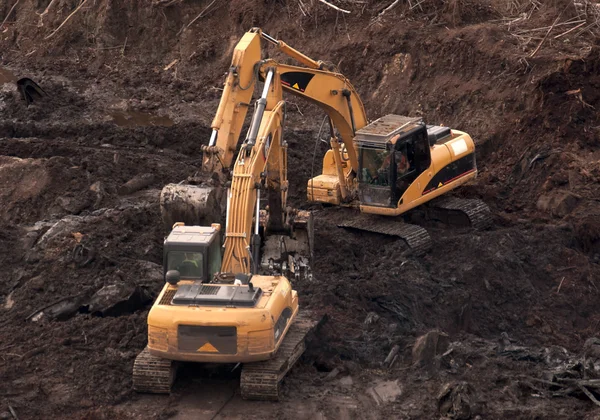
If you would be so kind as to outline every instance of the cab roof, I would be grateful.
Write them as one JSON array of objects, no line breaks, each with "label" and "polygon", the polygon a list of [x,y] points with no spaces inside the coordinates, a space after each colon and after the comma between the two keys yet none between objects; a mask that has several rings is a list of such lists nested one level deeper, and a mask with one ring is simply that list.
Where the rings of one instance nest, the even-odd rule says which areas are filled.
[{"label": "cab roof", "polygon": [[411,117],[389,114],[374,121],[356,132],[354,140],[359,143],[369,143],[381,147],[388,143],[393,137],[399,134],[403,135],[422,125],[422,119],[419,117]]},{"label": "cab roof", "polygon": [[212,227],[198,226],[175,226],[166,239],[165,243],[176,245],[187,245],[210,244],[217,233],[217,229]]}]

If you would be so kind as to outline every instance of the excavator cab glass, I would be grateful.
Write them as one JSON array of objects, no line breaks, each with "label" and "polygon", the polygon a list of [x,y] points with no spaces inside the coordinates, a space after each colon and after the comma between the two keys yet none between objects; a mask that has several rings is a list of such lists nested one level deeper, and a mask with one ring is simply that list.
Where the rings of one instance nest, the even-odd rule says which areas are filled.
[{"label": "excavator cab glass", "polygon": [[392,200],[391,187],[393,179],[392,164],[394,153],[386,148],[380,148],[364,146],[359,148],[359,195],[361,203],[377,206],[384,206],[388,207],[393,205]]},{"label": "excavator cab glass", "polygon": [[203,278],[204,274],[204,252],[189,252],[172,250],[168,253],[167,257],[168,261],[167,266],[167,271],[173,270],[177,270],[182,278]]},{"label": "excavator cab glass", "polygon": [[424,125],[420,124],[397,141],[395,145],[395,168],[396,172],[394,177],[395,181],[395,201],[399,201],[406,190],[416,179],[423,172],[431,166],[431,160],[430,149],[426,129]]},{"label": "excavator cab glass", "polygon": [[180,274],[181,280],[193,280],[205,282],[212,280],[214,274],[220,272],[221,262],[221,254],[219,232],[211,227],[189,226],[176,226],[169,235],[165,241],[164,250],[164,274],[171,270],[177,270]]}]

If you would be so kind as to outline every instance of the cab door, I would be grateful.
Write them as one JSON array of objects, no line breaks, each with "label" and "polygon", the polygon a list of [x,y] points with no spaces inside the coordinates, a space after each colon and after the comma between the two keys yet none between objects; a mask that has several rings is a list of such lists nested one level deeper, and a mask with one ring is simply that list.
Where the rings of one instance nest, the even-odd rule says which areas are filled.
[{"label": "cab door", "polygon": [[393,200],[394,180],[393,164],[394,154],[394,150],[387,147],[384,148],[361,145],[359,148],[359,154],[358,193],[361,204],[365,205],[383,207],[395,207],[395,201]]},{"label": "cab door", "polygon": [[396,142],[394,146],[394,161],[392,178],[394,181],[394,201],[397,203],[405,192],[420,174],[429,168],[431,161],[430,150],[425,126],[419,126],[419,128]]}]

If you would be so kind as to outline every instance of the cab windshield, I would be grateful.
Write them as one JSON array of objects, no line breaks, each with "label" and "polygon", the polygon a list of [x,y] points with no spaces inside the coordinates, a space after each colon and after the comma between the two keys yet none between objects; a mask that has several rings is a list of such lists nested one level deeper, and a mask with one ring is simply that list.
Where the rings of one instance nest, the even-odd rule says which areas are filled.
[{"label": "cab windshield", "polygon": [[204,273],[203,254],[199,252],[169,251],[168,258],[167,270],[176,270],[180,272],[181,277],[196,278],[200,278],[204,277]]},{"label": "cab windshield", "polygon": [[384,186],[390,185],[390,175],[391,153],[385,149],[365,148],[362,149],[361,158],[361,162],[360,181],[371,185]]}]

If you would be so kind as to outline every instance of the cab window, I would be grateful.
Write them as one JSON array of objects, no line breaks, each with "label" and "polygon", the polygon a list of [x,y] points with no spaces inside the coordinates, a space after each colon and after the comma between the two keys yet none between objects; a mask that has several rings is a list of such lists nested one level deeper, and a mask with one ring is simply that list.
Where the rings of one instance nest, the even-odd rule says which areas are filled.
[{"label": "cab window", "polygon": [[422,174],[421,173],[429,168],[431,164],[431,159],[429,142],[425,130],[422,130],[416,134],[414,141],[413,152],[414,164],[417,174]]},{"label": "cab window", "polygon": [[221,257],[220,242],[217,237],[213,241],[209,248],[209,259],[208,263],[209,267],[209,280],[211,280],[215,273],[219,273],[221,270]]},{"label": "cab window", "polygon": [[189,278],[200,278],[204,277],[204,261],[203,254],[199,252],[171,251],[168,254],[167,270],[175,270],[179,271],[182,278],[186,277]]},{"label": "cab window", "polygon": [[360,181],[373,185],[384,186],[390,186],[390,168],[392,157],[392,153],[384,149],[366,148],[362,148],[361,159]]}]

